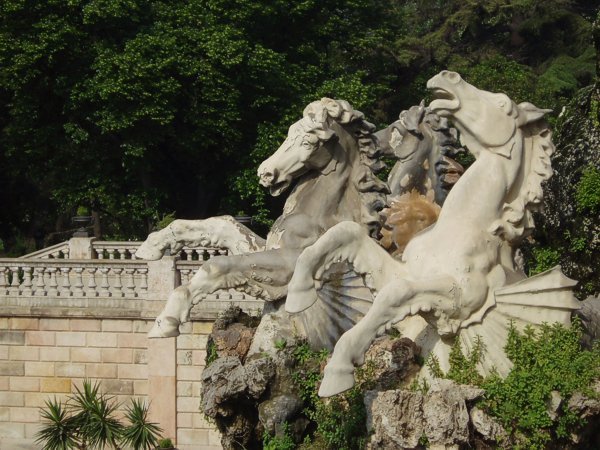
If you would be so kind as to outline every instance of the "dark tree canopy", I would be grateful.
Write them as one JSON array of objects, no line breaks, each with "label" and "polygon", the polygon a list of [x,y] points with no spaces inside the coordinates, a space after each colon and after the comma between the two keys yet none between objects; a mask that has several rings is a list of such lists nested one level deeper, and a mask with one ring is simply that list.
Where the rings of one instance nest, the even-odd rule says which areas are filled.
[{"label": "dark tree canopy", "polygon": [[255,170],[259,162],[277,148],[288,126],[298,118],[305,104],[323,96],[346,99],[380,126],[396,119],[400,110],[417,103],[425,96],[425,80],[443,67],[460,71],[471,83],[560,111],[567,98],[593,80],[595,64],[590,28],[599,3],[582,0],[391,1],[377,0],[172,0],[4,0],[0,5],[0,197],[0,240],[15,253],[25,238],[65,230],[78,207],[88,207],[98,219],[96,232],[111,238],[142,238],[164,215],[173,212],[179,218],[200,218],[221,213],[247,213],[266,223],[278,207],[258,185]]}]

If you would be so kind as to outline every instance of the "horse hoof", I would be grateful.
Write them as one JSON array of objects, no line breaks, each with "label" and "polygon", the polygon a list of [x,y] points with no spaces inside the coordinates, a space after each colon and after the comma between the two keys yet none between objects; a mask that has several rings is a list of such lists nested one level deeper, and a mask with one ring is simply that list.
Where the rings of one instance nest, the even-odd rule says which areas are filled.
[{"label": "horse hoof", "polygon": [[289,313],[297,313],[301,312],[305,310],[314,304],[318,299],[316,291],[314,287],[306,289],[298,289],[288,290],[287,298],[285,304],[285,310]]},{"label": "horse hoof", "polygon": [[170,317],[166,317],[162,319],[157,319],[153,327],[148,334],[148,338],[161,338],[176,337],[180,335],[179,328],[179,324],[181,323],[174,318]]},{"label": "horse hoof", "polygon": [[319,397],[329,397],[346,391],[352,388],[355,383],[353,370],[348,371],[346,370],[332,370],[327,367],[326,366],[323,380],[322,381],[318,393]]}]

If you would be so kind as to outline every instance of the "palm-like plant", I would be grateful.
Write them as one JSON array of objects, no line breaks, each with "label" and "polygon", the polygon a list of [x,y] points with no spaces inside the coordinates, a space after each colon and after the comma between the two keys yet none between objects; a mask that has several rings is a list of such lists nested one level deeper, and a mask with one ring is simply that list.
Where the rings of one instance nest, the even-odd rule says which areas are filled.
[{"label": "palm-like plant", "polygon": [[74,413],[73,420],[78,430],[78,436],[82,444],[83,448],[89,447],[103,449],[108,445],[117,450],[119,449],[118,444],[123,430],[123,426],[115,417],[115,413],[118,407],[117,403],[113,401],[113,398],[100,393],[98,383],[92,383],[88,380],[84,380],[83,385],[83,390],[76,386],[76,393],[69,399],[70,407]]},{"label": "palm-like plant", "polygon": [[67,450],[80,447],[75,437],[77,428],[73,418],[69,416],[66,410],[60,401],[55,400],[45,400],[46,408],[42,410],[41,415],[43,420],[41,429],[36,435],[36,442],[43,446],[41,450]]},{"label": "palm-like plant", "polygon": [[162,429],[155,423],[149,422],[147,417],[149,408],[147,404],[138,399],[132,399],[131,404],[127,406],[125,416],[130,424],[124,428],[122,435],[122,442],[126,445],[132,446],[134,450],[146,450],[154,448],[157,444],[158,440],[158,436],[162,433]]},{"label": "palm-like plant", "polygon": [[43,446],[41,450],[99,449],[103,450],[108,447],[119,450],[119,442],[131,447],[135,450],[146,450],[151,449],[157,445],[159,436],[162,430],[156,423],[149,422],[147,417],[149,406],[140,400],[132,399],[131,405],[127,406],[125,416],[130,424],[125,427],[114,415],[119,405],[115,402],[114,398],[101,393],[99,383],[93,383],[89,380],[84,380],[82,388],[75,387],[76,392],[69,397],[65,406],[55,399],[46,401],[46,408],[42,408],[43,426],[36,436],[39,444]]}]

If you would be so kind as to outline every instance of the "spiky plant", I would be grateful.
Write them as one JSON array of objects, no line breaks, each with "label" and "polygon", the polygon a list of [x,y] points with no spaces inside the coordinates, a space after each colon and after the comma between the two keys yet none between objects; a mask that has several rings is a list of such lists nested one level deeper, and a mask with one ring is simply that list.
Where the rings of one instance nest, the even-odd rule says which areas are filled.
[{"label": "spiky plant", "polygon": [[36,435],[36,442],[42,446],[42,450],[66,450],[79,448],[79,443],[76,439],[76,425],[73,419],[68,415],[67,411],[59,401],[55,400],[45,400],[46,408],[41,410],[42,422],[42,427]]},{"label": "spiky plant", "polygon": [[118,407],[117,403],[113,401],[113,398],[99,392],[99,383],[93,383],[88,380],[84,380],[83,385],[83,390],[76,386],[76,393],[69,400],[69,405],[74,414],[73,419],[77,427],[80,439],[84,445],[93,448],[103,449],[109,445],[117,450],[119,449],[118,442],[120,440],[123,429],[123,425],[115,418],[115,413]]},{"label": "spiky plant", "polygon": [[158,442],[158,436],[162,433],[162,429],[155,423],[149,422],[147,417],[150,406],[138,399],[133,398],[130,405],[127,406],[125,416],[129,423],[123,430],[122,439],[123,444],[133,447],[134,450],[150,450],[156,446]]}]

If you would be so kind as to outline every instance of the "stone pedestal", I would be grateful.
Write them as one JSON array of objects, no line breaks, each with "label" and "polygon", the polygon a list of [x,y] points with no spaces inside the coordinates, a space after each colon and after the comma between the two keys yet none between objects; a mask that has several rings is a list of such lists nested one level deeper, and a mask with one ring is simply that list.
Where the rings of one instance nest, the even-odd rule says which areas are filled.
[{"label": "stone pedestal", "polygon": [[92,243],[96,238],[94,237],[74,237],[69,240],[69,259],[94,259]]},{"label": "stone pedestal", "polygon": [[176,385],[177,381],[176,374],[176,338],[165,338],[161,339],[148,339],[148,398],[151,405],[149,413],[149,417],[151,421],[159,423],[163,431],[163,436],[169,437],[175,441],[177,434],[177,400]]}]

